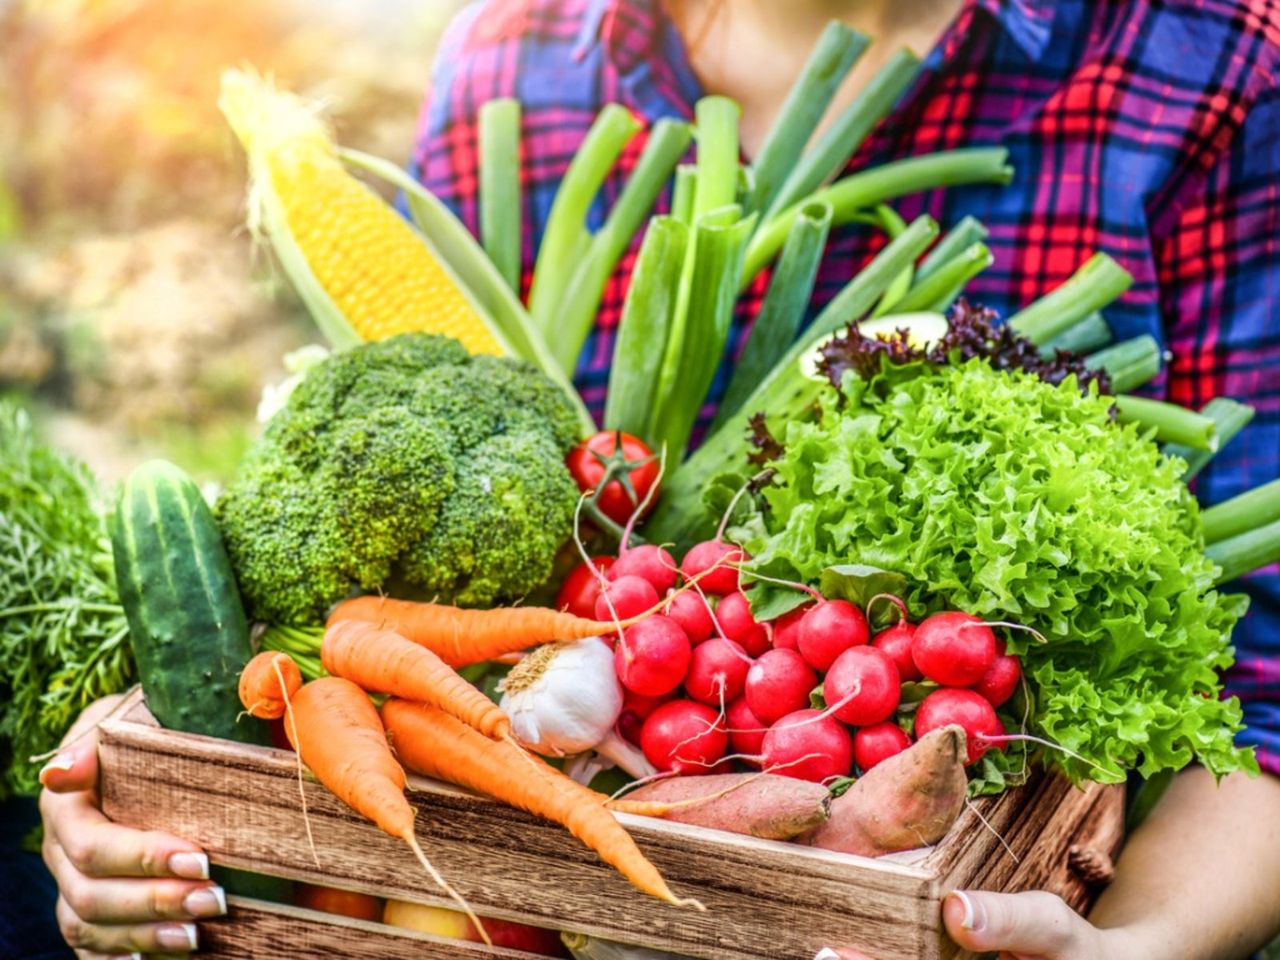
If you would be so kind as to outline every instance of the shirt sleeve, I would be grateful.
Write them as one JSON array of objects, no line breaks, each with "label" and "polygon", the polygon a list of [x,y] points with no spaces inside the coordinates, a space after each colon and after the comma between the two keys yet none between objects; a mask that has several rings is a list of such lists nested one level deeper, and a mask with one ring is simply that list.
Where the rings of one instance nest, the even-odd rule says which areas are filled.
[{"label": "shirt sleeve", "polygon": [[[1254,420],[1213,458],[1195,482],[1197,494],[1206,507],[1280,477],[1280,179],[1280,96],[1274,86],[1259,95],[1239,125],[1224,153],[1209,167],[1191,198],[1170,217],[1173,227],[1157,239],[1156,252],[1169,344],[1173,355],[1168,378],[1169,399],[1196,409],[1215,396],[1225,396],[1254,406]],[[1272,565],[1225,587],[1249,593],[1252,607],[1233,633],[1237,662],[1226,678],[1228,693],[1240,698],[1247,727],[1238,742],[1255,746],[1261,767],[1280,776],[1280,565]]]}]

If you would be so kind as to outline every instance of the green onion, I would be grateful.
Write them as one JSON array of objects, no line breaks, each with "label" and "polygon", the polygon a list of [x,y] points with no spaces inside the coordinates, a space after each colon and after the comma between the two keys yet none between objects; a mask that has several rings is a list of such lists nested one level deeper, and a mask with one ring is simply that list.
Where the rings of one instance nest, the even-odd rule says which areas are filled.
[{"label": "green onion", "polygon": [[917,268],[917,283],[926,279],[939,269],[961,255],[974,244],[985,241],[989,235],[986,227],[974,217],[966,215],[953,227],[941,236]]},{"label": "green onion", "polygon": [[1132,283],[1133,277],[1105,253],[1097,253],[1087,261],[1062,285],[1007,319],[1009,326],[1038,345],[1048,342],[1084,319],[1090,314],[1106,306],[1126,291]]},{"label": "green onion", "polygon": [[1089,355],[1084,360],[1087,367],[1105,370],[1111,384],[1111,392],[1117,395],[1131,392],[1154,379],[1159,373],[1161,366],[1161,350],[1156,340],[1151,335],[1141,335]]},{"label": "green onion", "polygon": [[631,278],[617,335],[608,387],[604,426],[610,430],[622,430],[649,441],[648,424],[671,319],[676,309],[689,232],[685,224],[671,217],[657,216],[650,221]]},{"label": "green onion", "polygon": [[479,160],[480,172],[479,207],[480,233],[483,246],[498,271],[514,292],[519,293],[522,249],[522,205],[520,175],[521,105],[516,99],[503,98],[488,101],[479,109]]},{"label": "green onion", "polygon": [[560,305],[553,335],[548,336],[552,352],[564,372],[571,375],[583,345],[596,317],[604,289],[618,262],[649,214],[657,197],[693,136],[688,123],[663,118],[652,127],[644,150],[605,222],[593,237],[585,257],[575,271]]},{"label": "green onion", "polygon": [[[940,187],[974,183],[1009,183],[1013,171],[1007,164],[1007,151],[1001,147],[954,150],[900,160],[850,175],[814,193],[811,200],[829,202],[833,210],[833,225],[841,225],[852,221],[856,215],[867,208],[897,197]],[[776,255],[783,243],[799,208],[794,205],[777,214],[759,229],[749,248],[742,281],[744,287]]]},{"label": "green onion", "polygon": [[1112,331],[1100,312],[1095,311],[1057,336],[1040,346],[1040,355],[1047,359],[1053,358],[1057,351],[1076,353],[1088,353],[1107,346],[1112,341]]},{"label": "green onion", "polygon": [[1197,450],[1216,451],[1219,441],[1214,420],[1176,405],[1146,398],[1125,395],[1114,397],[1119,421],[1126,423],[1136,423],[1145,428],[1154,428],[1157,441],[1183,444]]},{"label": "green onion", "polygon": [[697,150],[696,185],[693,201],[693,217],[695,225],[703,215],[733,204],[736,198],[739,164],[739,104],[725,97],[711,96],[700,98],[695,107]]},{"label": "green onion", "polygon": [[754,166],[755,183],[745,207],[748,212],[767,210],[792,171],[826,111],[837,89],[869,44],[869,38],[833,19],[827,25],[786,97],[764,141]]},{"label": "green onion", "polygon": [[671,215],[676,219],[687,225],[692,225],[694,196],[696,188],[696,166],[692,164],[682,164],[677,167],[671,205]]},{"label": "green onion", "polygon": [[1203,511],[1201,519],[1205,542],[1211,544],[1245,533],[1257,527],[1280,519],[1280,478],[1248,491]]},{"label": "green onion", "polygon": [[766,210],[765,219],[770,221],[775,214],[804,200],[830,178],[839,175],[876,125],[889,113],[902,94],[913,81],[919,68],[919,59],[909,50],[901,47],[880,69],[853,103],[846,107],[827,130],[808,151],[804,153]]},{"label": "green onion", "polygon": [[[1201,413],[1216,423],[1220,450],[1250,422],[1255,412],[1252,407],[1221,396],[1210,401],[1202,408]],[[1188,447],[1183,445],[1169,444],[1164,447],[1163,452],[1167,457],[1179,457],[1187,463],[1187,469],[1182,478],[1189,482],[1206,466],[1214,453]]]},{"label": "green onion", "polygon": [[932,272],[928,277],[918,281],[893,308],[892,313],[932,312],[945,313],[967,283],[990,265],[994,258],[984,243],[978,241]]},{"label": "green onion", "polygon": [[794,340],[809,304],[831,221],[831,207],[823,203],[805,204],[797,218],[785,244],[760,310],[754,322],[712,426],[713,431],[738,409],[773,365],[776,357],[782,355]]},{"label": "green onion", "polygon": [[1215,582],[1220,584],[1228,582],[1245,574],[1280,561],[1280,520],[1275,520],[1263,526],[1213,544],[1206,548],[1205,555],[1220,567],[1221,571]]},{"label": "green onion", "polygon": [[[910,289],[914,276],[914,264],[909,264],[894,280],[886,290],[873,310],[871,316],[876,317],[884,314],[899,301]],[[877,204],[874,213],[874,219],[886,234],[890,241],[901,235],[908,225],[888,204]]]},{"label": "green onion", "polygon": [[529,300],[530,311],[536,326],[550,342],[550,334],[575,270],[591,242],[585,219],[595,197],[618,157],[641,125],[627,108],[610,102],[601,110],[570,164],[556,192],[536,260]]}]

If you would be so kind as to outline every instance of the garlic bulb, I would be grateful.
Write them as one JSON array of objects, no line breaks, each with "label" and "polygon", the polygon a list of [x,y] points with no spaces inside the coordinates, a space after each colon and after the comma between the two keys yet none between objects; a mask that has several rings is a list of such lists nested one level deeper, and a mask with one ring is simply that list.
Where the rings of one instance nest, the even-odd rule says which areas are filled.
[{"label": "garlic bulb", "polygon": [[623,693],[615,672],[613,654],[605,642],[596,637],[569,643],[552,643],[541,646],[520,661],[503,681],[501,709],[510,717],[513,735],[525,747],[547,756],[567,756],[591,749],[610,734],[622,709]]}]

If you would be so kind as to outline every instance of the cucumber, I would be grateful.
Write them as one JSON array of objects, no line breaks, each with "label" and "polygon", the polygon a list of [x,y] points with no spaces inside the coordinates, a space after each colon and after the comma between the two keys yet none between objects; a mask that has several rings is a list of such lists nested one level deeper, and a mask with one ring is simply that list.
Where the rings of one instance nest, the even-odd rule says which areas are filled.
[{"label": "cucumber", "polygon": [[238,721],[241,709],[237,691],[239,674],[252,655],[248,623],[229,560],[212,513],[194,482],[174,464],[157,460],[141,464],[125,482],[111,525],[114,560],[121,603],[124,607],[146,701],[154,717],[166,728],[254,744],[270,745],[269,730],[263,722],[247,716]]}]

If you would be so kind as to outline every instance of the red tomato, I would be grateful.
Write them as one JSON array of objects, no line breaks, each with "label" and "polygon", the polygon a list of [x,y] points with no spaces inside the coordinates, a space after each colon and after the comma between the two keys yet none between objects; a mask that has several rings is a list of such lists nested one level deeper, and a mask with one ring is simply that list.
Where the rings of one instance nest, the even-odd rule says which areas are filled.
[{"label": "red tomato", "polygon": [[377,897],[330,887],[301,883],[296,884],[295,901],[297,906],[323,912],[376,922],[381,921],[383,914],[383,901]]},{"label": "red tomato", "polygon": [[[601,585],[590,567],[584,562],[574,567],[566,577],[562,584],[556,600],[556,609],[561,610],[585,619],[595,619],[595,603],[600,593]],[[612,556],[599,556],[591,558],[597,570],[603,575],[615,563],[617,558]]]},{"label": "red tomato", "polygon": [[[603,514],[619,524],[625,524],[652,488],[658,487],[660,476],[660,464],[643,441],[631,435],[617,431],[601,431],[578,444],[568,455],[566,464],[579,489],[585,492],[594,490],[603,479],[609,462],[618,453],[618,438],[621,438],[621,455],[628,464],[639,461],[646,461],[628,469],[627,475],[635,495],[634,501],[618,479],[612,480],[600,493],[596,503]],[[650,502],[650,507],[657,502],[658,489],[654,489]]]}]

